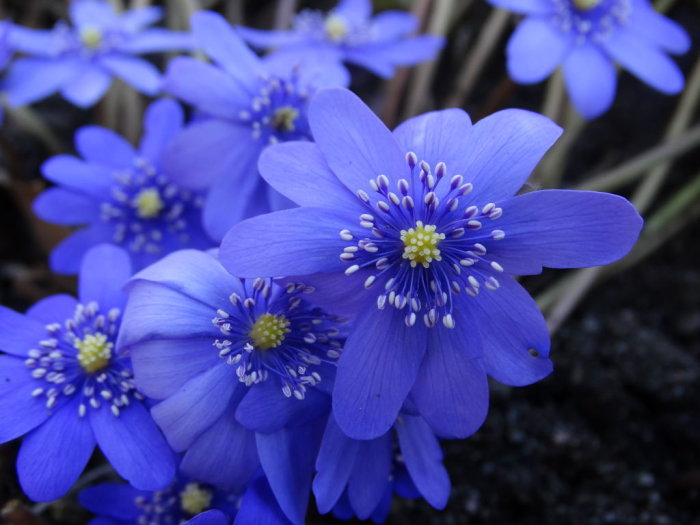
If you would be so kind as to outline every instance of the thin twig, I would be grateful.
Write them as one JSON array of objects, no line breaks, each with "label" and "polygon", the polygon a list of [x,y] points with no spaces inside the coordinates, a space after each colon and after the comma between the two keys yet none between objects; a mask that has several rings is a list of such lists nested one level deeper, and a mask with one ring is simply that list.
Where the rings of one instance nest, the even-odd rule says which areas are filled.
[{"label": "thin twig", "polygon": [[578,138],[585,128],[587,123],[576,111],[573,107],[569,104],[564,126],[565,130],[564,134],[554,146],[543,160],[532,178],[531,182],[538,185],[548,188],[559,187],[570,151]]},{"label": "thin twig", "polygon": [[284,30],[288,28],[297,7],[297,0],[278,0],[274,23],[274,30]]},{"label": "thin twig", "polygon": [[561,68],[558,68],[551,76],[548,82],[542,109],[543,114],[556,122],[561,123],[562,111],[564,107],[566,99],[566,93],[564,85],[563,74]]}]

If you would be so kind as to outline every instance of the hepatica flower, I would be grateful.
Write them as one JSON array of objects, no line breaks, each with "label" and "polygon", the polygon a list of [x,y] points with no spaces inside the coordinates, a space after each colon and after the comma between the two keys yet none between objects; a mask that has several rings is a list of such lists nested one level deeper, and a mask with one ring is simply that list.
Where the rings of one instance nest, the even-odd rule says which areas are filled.
[{"label": "hepatica flower", "polygon": [[137,383],[149,397],[164,400],[151,410],[154,418],[175,450],[185,452],[181,468],[187,475],[221,486],[242,490],[260,464],[284,513],[295,523],[302,523],[310,487],[317,442],[314,421],[328,413],[330,406],[328,395],[341,345],[340,324],[335,318],[308,303],[312,289],[303,285],[280,286],[266,279],[241,280],[229,274],[212,254],[191,250],[184,250],[172,254],[136,275],[129,286],[129,297],[120,344],[131,349]]},{"label": "hepatica flower", "polygon": [[431,35],[411,36],[418,27],[418,19],[410,13],[390,10],[372,17],[372,3],[368,0],[341,0],[335,8],[326,14],[315,10],[303,10],[294,19],[292,29],[287,31],[265,31],[242,27],[239,28],[240,34],[254,46],[263,48],[270,47],[294,54],[310,56],[321,53],[333,55],[336,60],[353,64],[369,70],[382,77],[388,78],[394,75],[396,66],[408,66],[434,59],[444,44],[444,39]]},{"label": "hepatica flower", "polygon": [[182,188],[172,181],[167,171],[162,168],[167,160],[166,146],[183,126],[183,114],[178,104],[171,100],[163,99],[152,104],[147,110],[144,122],[145,131],[137,151],[124,139],[112,131],[98,126],[86,126],[77,131],[75,139],[76,148],[84,160],[70,155],[59,155],[51,158],[42,165],[43,176],[58,185],[43,192],[34,202],[34,210],[42,220],[67,225],[88,225],[71,235],[55,248],[50,259],[53,270],[59,273],[76,273],[82,256],[94,244],[109,242],[122,246],[129,252],[136,269],[142,268],[168,253],[183,247],[203,248],[212,245],[201,226],[201,216],[204,199],[203,193]]},{"label": "hepatica flower", "polygon": [[536,83],[547,77],[559,64],[563,65],[565,84],[573,104],[585,118],[594,118],[605,112],[613,103],[617,81],[616,63],[652,87],[666,94],[676,94],[684,88],[683,74],[666,53],[683,54],[690,48],[690,40],[683,28],[671,20],[655,12],[649,0],[489,0],[492,4],[527,15],[509,41],[507,49],[508,70],[513,80],[523,83]]},{"label": "hepatica flower", "polygon": [[154,490],[167,486],[175,472],[175,463],[170,449],[148,413],[142,394],[135,389],[129,357],[116,344],[126,297],[120,288],[131,274],[128,256],[116,247],[104,245],[91,250],[84,259],[79,278],[79,301],[67,295],[51,296],[35,304],[25,316],[0,306],[0,326],[3,336],[0,348],[8,354],[0,356],[0,442],[6,442],[26,434],[17,457],[17,471],[23,491],[33,500],[50,501],[62,496],[78,478],[97,444],[119,474],[141,489]]},{"label": "hepatica flower", "polygon": [[350,438],[372,439],[387,433],[409,393],[418,410],[439,436],[464,437],[476,430],[487,414],[487,374],[508,385],[525,385],[549,374],[549,336],[542,316],[528,293],[510,276],[540,273],[542,266],[565,268],[606,264],[625,255],[637,238],[642,222],[635,209],[622,197],[603,193],[550,190],[515,196],[538,161],[562,131],[546,117],[520,110],[504,110],[473,125],[462,110],[446,110],[412,118],[391,133],[357,97],[347,90],[330,89],[319,92],[310,103],[309,120],[316,143],[289,143],[271,147],[260,157],[261,174],[272,186],[302,207],[252,218],[233,227],[223,240],[219,258],[235,275],[296,275],[317,287],[316,302],[337,311],[354,310],[357,316],[339,361],[333,396],[334,414],[339,426]]},{"label": "hepatica flower", "polygon": [[309,98],[318,87],[346,85],[348,81],[347,73],[337,63],[317,58],[300,60],[271,56],[261,60],[251,51],[223,18],[214,12],[198,12],[192,16],[191,25],[198,44],[215,63],[210,64],[191,58],[177,58],[170,63],[164,82],[164,90],[192,105],[206,117],[190,126],[176,138],[170,149],[168,169],[180,183],[196,188],[213,184],[204,209],[204,222],[209,234],[220,240],[228,228],[243,218],[272,210],[291,206],[290,202],[268,187],[257,174],[257,160],[262,150],[270,144],[281,141],[310,139],[306,114]]},{"label": "hepatica flower", "polygon": [[144,94],[155,95],[160,89],[160,74],[154,66],[137,55],[172,50],[186,50],[192,47],[190,35],[158,28],[147,28],[162,17],[162,8],[146,7],[126,11],[121,14],[116,13],[109,1],[89,0],[76,0],[70,3],[70,25],[60,21],[52,30],[35,30],[17,26],[13,28],[11,40],[14,49],[29,56],[15,60],[6,80],[10,105],[23,105],[32,103],[59,91],[64,98],[79,107],[89,107],[99,100],[110,86],[114,75]]}]

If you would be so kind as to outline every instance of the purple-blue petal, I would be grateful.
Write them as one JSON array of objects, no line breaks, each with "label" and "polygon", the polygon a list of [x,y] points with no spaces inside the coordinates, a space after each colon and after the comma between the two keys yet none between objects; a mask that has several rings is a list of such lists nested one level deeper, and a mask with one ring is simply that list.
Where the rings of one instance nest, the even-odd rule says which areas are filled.
[{"label": "purple-blue petal", "polygon": [[0,340],[0,350],[26,359],[29,350],[36,345],[40,340],[45,338],[46,334],[45,323],[39,321],[33,318],[19,313],[4,306],[0,305],[0,332],[3,336]]},{"label": "purple-blue petal", "polygon": [[131,269],[131,264],[128,253],[122,249],[110,244],[101,244],[89,250],[83,259],[79,276],[79,287],[78,296],[82,303],[87,304],[92,301],[96,301],[104,313],[113,308],[122,308],[126,299],[126,294],[121,290],[132,274]]},{"label": "purple-blue petal", "polygon": [[184,113],[180,105],[172,99],[164,98],[157,101],[149,106],[144,115],[144,132],[138,148],[140,155],[156,165],[161,165],[161,155],[166,147],[181,130],[184,124]]},{"label": "purple-blue petal", "polygon": [[106,226],[101,224],[94,224],[86,228],[79,230],[73,233],[57,245],[51,253],[49,259],[51,268],[55,273],[68,275],[78,273],[82,258],[89,249],[95,245],[109,241],[111,237],[110,229]]},{"label": "purple-blue petal", "polygon": [[77,76],[83,70],[83,64],[76,60],[70,59],[50,59],[27,57],[23,57],[15,60],[9,69],[4,81],[3,90],[8,93],[8,103],[12,106],[20,106],[30,104],[46,97],[58,91],[63,86]]},{"label": "purple-blue petal", "polygon": [[356,461],[348,483],[348,495],[352,507],[359,519],[368,519],[379,504],[390,481],[393,455],[393,438],[391,432],[380,437],[362,442],[358,453],[361,458],[360,462]]},{"label": "purple-blue petal", "polygon": [[[76,307],[78,303],[74,297],[66,294],[59,294],[50,296],[40,300],[29,308],[26,312],[26,315],[39,321],[48,324],[66,320],[74,315]],[[3,334],[8,333],[3,330]]]},{"label": "purple-blue petal", "polygon": [[634,32],[637,36],[658,46],[664,51],[675,54],[684,54],[691,48],[691,39],[683,26],[655,11],[648,1],[635,0],[630,11],[627,27],[629,31]]},{"label": "purple-blue petal", "polygon": [[123,51],[134,54],[140,54],[157,53],[169,51],[184,51],[196,48],[194,39],[190,33],[178,31],[173,31],[161,28],[151,28],[141,31],[134,35],[120,47]]},{"label": "purple-blue petal", "polygon": [[42,192],[32,203],[32,208],[35,214],[44,221],[64,225],[76,225],[88,223],[98,219],[100,215],[99,204],[95,202],[94,198],[79,194],[74,191],[56,187],[52,187]]},{"label": "purple-blue petal", "polygon": [[547,17],[537,17],[533,16],[525,19],[520,23],[511,37],[507,45],[507,65],[510,76],[517,82],[527,84],[540,82],[550,75],[563,60],[574,42],[573,32],[564,33],[554,26]]},{"label": "purple-blue petal", "polygon": [[433,35],[422,35],[393,42],[380,42],[356,46],[348,49],[345,55],[345,60],[365,68],[381,77],[388,78],[394,75],[396,67],[404,66],[410,66],[435,59],[445,44],[445,38]]},{"label": "purple-blue petal", "polygon": [[591,119],[599,116],[609,109],[614,100],[617,84],[617,71],[612,61],[601,51],[599,47],[589,43],[585,43],[574,47],[565,59],[563,67],[565,84],[573,105],[584,118]]},{"label": "purple-blue petal", "polygon": [[60,94],[67,100],[78,107],[87,108],[92,106],[106,94],[112,82],[112,77],[99,66],[88,65],[68,81],[64,83]]},{"label": "purple-blue petal", "polygon": [[372,25],[377,35],[377,39],[384,41],[394,40],[417,30],[419,23],[418,19],[414,14],[403,11],[393,10],[379,12],[372,20]]},{"label": "purple-blue petal", "polygon": [[23,359],[19,359],[13,356],[0,355],[0,419],[3,423],[0,427],[0,443],[4,443],[21,436],[32,430],[43,423],[51,414],[50,410],[45,407],[45,401],[32,395],[33,390],[38,387],[38,383],[31,377]]},{"label": "purple-blue petal", "polygon": [[145,493],[136,489],[125,483],[102,483],[97,485],[88,487],[82,490],[78,495],[78,500],[80,504],[92,513],[120,520],[136,521],[141,511],[134,501],[139,496],[144,496]]},{"label": "purple-blue petal", "polygon": [[269,484],[264,476],[260,476],[251,482],[246,491],[241,502],[241,506],[236,515],[234,525],[290,525],[291,523],[281,510],[269,485]]},{"label": "purple-blue petal", "polygon": [[124,138],[112,130],[98,126],[86,126],[79,129],[75,136],[75,145],[77,150],[86,161],[111,168],[122,169],[128,169],[132,167],[136,158],[136,152],[132,145]]},{"label": "purple-blue petal", "polygon": [[221,511],[213,509],[201,513],[184,523],[183,525],[229,525],[230,521],[228,517]]},{"label": "purple-blue petal", "polygon": [[161,76],[156,67],[147,61],[141,58],[126,55],[116,54],[112,54],[101,58],[99,64],[131,86],[141,93],[152,96],[157,94],[161,88]]}]

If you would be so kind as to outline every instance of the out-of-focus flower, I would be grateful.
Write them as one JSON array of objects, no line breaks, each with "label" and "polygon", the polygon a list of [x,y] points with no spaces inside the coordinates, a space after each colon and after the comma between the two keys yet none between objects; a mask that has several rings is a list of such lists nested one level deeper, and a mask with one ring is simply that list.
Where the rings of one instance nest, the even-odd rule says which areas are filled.
[{"label": "out-of-focus flower", "polygon": [[1,349],[8,354],[0,356],[0,442],[6,442],[26,434],[17,457],[17,471],[23,491],[33,500],[50,501],[62,496],[75,482],[90,458],[96,443],[119,474],[141,489],[158,490],[168,485],[175,473],[175,462],[172,452],[150,416],[142,395],[134,386],[129,356],[116,345],[126,295],[120,289],[132,274],[128,255],[114,246],[104,245],[93,249],[84,258],[79,278],[79,301],[68,295],[55,295],[38,302],[24,316],[0,306]]},{"label": "out-of-focus flower", "polygon": [[[240,497],[230,491],[221,490],[209,485],[195,481],[180,475],[168,488],[157,491],[145,491],[136,489],[125,483],[104,483],[84,489],[80,492],[78,499],[82,506],[98,516],[89,525],[139,525],[150,524],[177,525],[198,516],[196,523],[203,525],[204,513],[211,518],[220,520],[223,525],[227,525],[236,514]],[[211,515],[206,511],[214,511]]]},{"label": "out-of-focus flower", "polygon": [[684,80],[681,71],[665,53],[684,54],[690,47],[690,38],[680,25],[656,12],[649,0],[489,0],[491,4],[526,15],[509,41],[507,49],[507,64],[510,75],[515,81],[526,84],[538,82],[550,75],[558,65],[562,64],[566,87],[573,104],[585,118],[595,118],[609,109],[614,100],[617,83],[616,62],[652,87],[666,94],[676,94],[684,88]]},{"label": "out-of-focus flower", "polygon": [[[442,463],[443,455],[438,441],[428,425],[420,416],[401,414],[390,432],[371,440],[355,440],[345,435],[331,416],[326,427],[316,464],[317,472],[313,486],[319,512],[325,513],[339,505],[337,512],[343,513],[344,508],[351,510],[351,514],[361,519],[371,518],[378,522],[384,521],[388,512],[394,492],[410,498],[422,496],[437,509],[445,508],[450,492],[450,479]],[[399,441],[397,450],[394,432]]]},{"label": "out-of-focus flower", "polygon": [[52,269],[59,273],[76,273],[82,256],[94,244],[109,242],[122,246],[129,251],[136,270],[143,268],[168,253],[184,247],[204,248],[212,246],[204,231],[201,218],[204,199],[203,193],[181,188],[173,182],[168,171],[163,167],[167,162],[167,146],[183,126],[183,112],[174,100],[164,99],[153,103],[146,112],[144,124],[145,130],[138,149],[134,149],[125,139],[108,129],[96,126],[87,126],[77,131],[75,139],[76,148],[84,160],[68,155],[58,155],[45,162],[41,170],[45,177],[58,185],[43,192],[34,202],[34,210],[41,219],[59,224],[88,226],[72,234],[53,250],[50,260]]},{"label": "out-of-focus flower", "polygon": [[336,7],[327,14],[314,10],[304,10],[295,17],[292,30],[282,31],[266,31],[243,27],[238,28],[242,36],[252,45],[262,48],[275,48],[294,55],[313,56],[319,53],[330,54],[340,62],[346,62],[365,68],[382,77],[388,78],[394,75],[396,66],[408,66],[434,59],[444,44],[444,38],[431,35],[411,36],[418,27],[418,20],[413,14],[400,11],[384,11],[373,17],[371,0],[341,0]]},{"label": "out-of-focus flower", "polygon": [[137,55],[174,50],[186,50],[192,47],[191,35],[148,26],[162,19],[162,8],[148,7],[129,10],[121,14],[116,13],[109,1],[91,0],[76,0],[70,3],[70,25],[60,21],[52,30],[36,30],[14,25],[11,34],[11,44],[14,49],[29,56],[14,61],[7,76],[5,88],[8,92],[10,105],[23,105],[32,103],[59,91],[64,98],[79,107],[88,107],[99,101],[111,84],[113,76],[117,76],[144,94],[154,95],[159,92],[161,79],[159,71],[152,64]]},{"label": "out-of-focus flower", "polygon": [[[12,54],[12,51],[9,44],[10,23],[6,21],[0,21],[0,72],[4,71],[5,68]],[[0,125],[3,120],[3,109],[1,104],[0,106]],[[4,90],[4,85],[0,88]]]},{"label": "out-of-focus flower", "polygon": [[153,407],[152,414],[174,450],[185,453],[181,467],[182,471],[197,479],[236,490],[242,490],[260,464],[284,513],[295,523],[303,523],[317,446],[315,422],[330,410],[329,392],[341,346],[339,323],[332,317],[307,302],[312,289],[303,285],[289,285],[283,288],[268,280],[259,279],[243,281],[229,274],[212,254],[192,250],[184,250],[172,254],[135,275],[128,288],[129,296],[120,344],[131,351],[137,383],[146,395],[163,401]]},{"label": "out-of-focus flower", "polygon": [[486,373],[509,385],[527,385],[551,373],[549,331],[534,301],[512,276],[539,273],[543,266],[558,268],[593,266],[615,261],[627,253],[637,238],[643,222],[632,205],[622,197],[604,193],[550,190],[512,196],[522,187],[533,168],[562,131],[546,117],[520,110],[504,110],[472,125],[466,112],[454,109],[425,114],[403,123],[392,134],[360,99],[346,89],[321,90],[310,103],[309,123],[317,143],[288,143],[271,147],[260,157],[261,174],[272,186],[302,207],[251,218],[233,227],[223,240],[219,259],[235,275],[295,275],[318,289],[314,302],[337,313],[357,313],[340,358],[333,395],[334,416],[342,430],[351,437],[370,440],[388,432],[409,393],[420,413],[440,437],[466,437],[477,429],[486,417],[488,393]]},{"label": "out-of-focus flower", "polygon": [[179,183],[195,188],[212,185],[204,210],[204,224],[210,235],[219,240],[230,227],[243,218],[278,209],[292,207],[292,203],[270,188],[257,174],[257,162],[261,151],[271,143],[292,140],[310,139],[306,114],[309,97],[320,87],[346,85],[349,79],[345,70],[335,62],[312,57],[302,60],[288,60],[284,57],[272,56],[260,59],[254,54],[221,16],[212,12],[197,12],[191,18],[193,34],[198,44],[216,64],[210,64],[191,58],[181,57],[171,61],[164,82],[164,90],[192,105],[206,117],[191,125],[173,141],[166,168]]}]

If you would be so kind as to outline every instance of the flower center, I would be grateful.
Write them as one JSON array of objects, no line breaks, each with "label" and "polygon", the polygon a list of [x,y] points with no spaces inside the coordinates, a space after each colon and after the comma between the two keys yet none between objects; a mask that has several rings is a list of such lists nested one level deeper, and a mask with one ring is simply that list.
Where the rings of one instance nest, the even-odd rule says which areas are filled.
[{"label": "flower center", "polygon": [[349,31],[346,23],[342,17],[333,14],[329,14],[326,18],[324,25],[325,32],[329,39],[335,42],[340,42],[347,36]]},{"label": "flower center", "polygon": [[182,510],[192,515],[196,515],[209,508],[211,504],[212,496],[212,492],[201,487],[200,487],[198,483],[192,482],[186,485],[183,491],[180,492],[181,506]]},{"label": "flower center", "polygon": [[114,345],[108,341],[107,335],[99,332],[85,335],[83,339],[76,339],[73,346],[79,351],[78,356],[78,360],[81,366],[89,373],[93,373],[103,369],[108,366],[111,356],[111,351]]},{"label": "flower center", "polygon": [[265,313],[260,315],[253,325],[249,334],[253,341],[255,347],[264,350],[277,347],[284,341],[285,335],[290,332],[290,323],[284,315],[276,315]]},{"label": "flower center", "polygon": [[146,188],[139,192],[134,199],[134,204],[137,214],[140,218],[153,218],[157,216],[164,207],[164,203],[160,196],[159,191],[155,188]]},{"label": "flower center", "polygon": [[285,106],[275,110],[272,120],[272,126],[281,132],[295,131],[295,122],[299,116],[299,111],[291,106]]},{"label": "flower center", "polygon": [[103,39],[103,35],[102,31],[96,28],[92,27],[84,27],[80,32],[80,38],[82,43],[87,47],[93,49],[98,48],[101,44]]},{"label": "flower center", "polygon": [[603,0],[573,0],[575,7],[581,10],[585,11],[590,10],[598,6]]},{"label": "flower center", "polygon": [[428,269],[432,260],[441,261],[440,252],[437,246],[441,240],[445,239],[445,235],[441,233],[435,233],[436,225],[424,225],[422,221],[416,221],[416,227],[400,231],[400,238],[404,245],[404,249],[402,257],[409,260],[411,267],[415,268],[419,264]]}]

